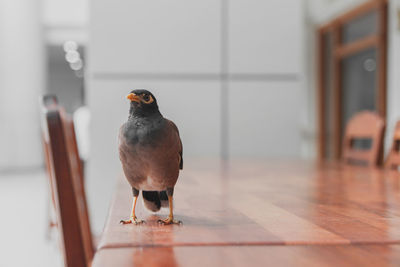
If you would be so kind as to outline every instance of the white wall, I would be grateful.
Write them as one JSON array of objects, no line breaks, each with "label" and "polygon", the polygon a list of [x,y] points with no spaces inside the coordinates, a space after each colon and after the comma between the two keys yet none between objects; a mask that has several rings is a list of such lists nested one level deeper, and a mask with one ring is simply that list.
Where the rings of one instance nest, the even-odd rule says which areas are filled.
[{"label": "white wall", "polygon": [[72,40],[76,41],[80,45],[85,45],[87,41],[87,26],[89,10],[89,0],[40,0],[42,3],[41,11],[42,15],[41,19],[43,24],[44,32],[44,36],[47,44],[61,46],[65,41]]},{"label": "white wall", "polygon": [[228,73],[232,74],[228,86],[228,95],[229,99],[228,118],[229,153],[230,157],[299,157],[301,153],[301,118],[303,110],[302,87],[302,63],[304,30],[303,1],[293,0],[253,1],[238,0],[229,2],[228,45]]},{"label": "white wall", "polygon": [[42,3],[42,12],[43,24],[47,27],[81,27],[87,23],[88,17],[88,8],[89,0],[40,0]]},{"label": "white wall", "polygon": [[290,74],[299,75],[300,71],[303,34],[303,1],[295,0],[276,0],[262,1],[234,0],[228,2],[229,13],[228,17],[229,21],[229,71],[233,73],[268,74]]},{"label": "white wall", "polygon": [[247,82],[230,82],[229,103],[229,137],[230,141],[229,146],[231,157],[266,157],[285,158],[289,157],[294,158],[299,156],[301,152],[300,117],[302,110],[301,96],[302,92],[298,82],[288,81],[259,81]]},{"label": "white wall", "polygon": [[92,1],[91,10],[91,52],[93,56],[91,60],[91,73],[126,73],[130,74],[135,73],[157,74],[162,73],[218,73],[220,64],[219,60],[220,28],[219,24],[220,6],[219,1],[212,0],[194,1],[175,0],[165,1],[131,1],[123,0],[109,1]]},{"label": "white wall", "polygon": [[[90,32],[88,76],[88,100],[92,113],[91,136],[91,156],[88,166],[89,198],[97,218],[106,212],[113,182],[121,170],[118,158],[116,138],[119,126],[127,119],[129,105],[124,96],[133,88],[146,88],[155,93],[162,113],[177,123],[182,136],[186,162],[198,157],[219,157],[227,154],[231,157],[301,157],[301,119],[303,106],[303,89],[302,56],[304,28],[302,1],[296,0],[251,1],[239,0],[206,0],[200,1],[176,0],[164,1],[92,0],[90,6]],[[102,222],[95,222],[96,231],[102,228]],[[99,191],[99,182],[105,190]]]},{"label": "white wall", "polygon": [[41,23],[40,4],[38,0],[2,0],[0,4],[0,121],[1,128],[0,133],[0,170],[15,170],[23,168],[41,167],[43,161],[40,134],[38,98],[45,86],[45,58],[43,37]]}]

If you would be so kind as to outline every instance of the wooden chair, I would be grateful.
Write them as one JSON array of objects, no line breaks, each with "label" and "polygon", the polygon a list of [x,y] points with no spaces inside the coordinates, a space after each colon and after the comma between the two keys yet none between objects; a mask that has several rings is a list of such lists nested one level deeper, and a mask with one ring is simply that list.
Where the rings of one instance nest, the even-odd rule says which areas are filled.
[{"label": "wooden chair", "polygon": [[[53,208],[55,205],[55,198],[54,193],[51,186],[52,180],[51,176],[52,174],[50,165],[49,150],[48,144],[45,143],[42,135],[42,142],[45,162],[46,172],[50,186],[51,200],[52,201],[48,201],[48,205],[47,209],[48,227],[46,234],[46,238],[50,239],[51,228],[57,226],[57,223],[51,215],[51,202],[53,203]],[[42,97],[39,102],[43,109],[49,109],[58,106],[58,101],[57,96],[51,94],[47,94]],[[70,123],[69,127],[71,127],[73,133],[70,137],[73,144],[72,148],[79,156],[79,151],[77,145],[76,137],[75,132],[73,120],[70,120],[70,116],[66,116]],[[78,169],[80,172],[81,183],[84,191],[85,191],[84,186],[84,175],[83,164],[82,160],[79,160]]]},{"label": "wooden chair", "polygon": [[391,147],[385,163],[385,168],[396,169],[398,169],[398,166],[400,166],[400,122],[399,120],[396,124],[394,132],[393,140],[392,145]]},{"label": "wooden chair", "polygon": [[82,173],[75,135],[73,123],[72,119],[67,116],[63,109],[56,104],[47,105],[44,97],[42,103],[43,135],[44,143],[47,150],[47,157],[50,173],[50,183],[53,193],[58,227],[62,244],[65,266],[90,266],[94,253],[94,249],[89,219],[85,192],[82,181]]},{"label": "wooden chair", "polygon": [[[346,164],[351,164],[373,166],[377,166],[382,162],[383,144],[383,138],[385,126],[385,122],[380,116],[373,112],[369,111],[362,111],[352,117],[347,124],[343,141],[343,152],[342,156],[343,160]],[[365,149],[357,149],[355,145],[357,141],[367,141],[370,143],[370,147]]]},{"label": "wooden chair", "polygon": [[[53,188],[52,183],[52,173],[50,164],[49,145],[45,141],[44,135],[44,131],[42,131],[42,144],[43,148],[44,156],[46,171],[47,176],[50,187],[50,199],[47,203],[46,212],[47,210],[47,215],[48,225],[46,233],[46,238],[50,239],[50,236],[51,228],[57,226],[57,224],[54,219],[51,215],[51,206],[55,207],[55,197],[54,193],[52,189]],[[40,107],[41,105],[42,109],[54,107],[54,106],[58,105],[58,101],[56,96],[48,94],[39,99]],[[42,127],[44,124],[44,122],[42,122]]]}]

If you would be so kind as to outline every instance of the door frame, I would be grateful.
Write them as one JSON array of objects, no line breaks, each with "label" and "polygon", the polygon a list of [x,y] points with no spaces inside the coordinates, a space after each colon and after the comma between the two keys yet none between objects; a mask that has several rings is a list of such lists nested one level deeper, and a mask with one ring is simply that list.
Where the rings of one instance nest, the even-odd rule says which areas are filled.
[{"label": "door frame", "polygon": [[[325,115],[324,103],[326,95],[326,91],[324,87],[326,77],[325,76],[325,45],[324,35],[331,31],[333,38],[333,45],[332,49],[333,55],[333,74],[332,78],[333,102],[333,159],[340,160],[342,143],[341,137],[342,127],[342,112],[341,108],[342,104],[341,86],[342,82],[341,71],[341,63],[343,59],[367,49],[375,48],[377,53],[377,68],[376,105],[378,114],[386,120],[386,83],[387,79],[386,75],[387,71],[387,11],[388,5],[387,0],[370,0],[351,10],[339,16],[327,23],[321,26],[317,30],[317,111],[318,117],[317,121],[318,137],[318,160],[324,160],[327,148],[326,143]],[[343,45],[341,38],[341,30],[343,25],[356,18],[366,14],[375,10],[378,14],[378,28],[377,33]]]}]

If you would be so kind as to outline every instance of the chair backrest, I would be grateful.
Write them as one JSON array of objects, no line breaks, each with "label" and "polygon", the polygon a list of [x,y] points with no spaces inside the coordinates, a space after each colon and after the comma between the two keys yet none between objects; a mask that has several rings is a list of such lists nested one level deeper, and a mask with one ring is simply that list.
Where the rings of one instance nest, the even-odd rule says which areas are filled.
[{"label": "chair backrest", "polygon": [[50,177],[52,190],[57,218],[57,223],[63,248],[64,260],[66,266],[90,266],[94,254],[94,250],[89,220],[88,211],[85,192],[83,184],[81,164],[78,153],[73,122],[64,111],[57,103],[47,104],[44,97],[42,103],[43,135],[45,151],[47,155],[48,167],[51,173]]},{"label": "chair backrest", "polygon": [[[52,185],[53,181],[51,168],[50,161],[50,152],[49,143],[45,141],[45,132],[48,133],[42,129],[42,143],[44,154],[46,172],[50,186],[51,196],[53,206],[55,206],[55,197],[53,187]],[[43,96],[40,100],[40,104],[43,111],[52,107],[54,107],[59,104],[58,103],[57,97],[54,95],[49,95],[51,94]],[[43,129],[45,124],[42,120],[42,127]]]},{"label": "chair backrest", "polygon": [[[382,162],[383,144],[383,138],[385,126],[384,120],[376,113],[369,111],[363,111],[354,115],[349,121],[346,126],[345,134],[343,140],[342,159],[347,164],[361,164],[369,166],[377,166]],[[361,143],[364,148],[357,148],[357,143]]]},{"label": "chair backrest", "polygon": [[385,166],[385,168],[396,169],[400,166],[400,122],[399,120],[396,124],[393,137],[393,141],[388,155],[386,159]]}]

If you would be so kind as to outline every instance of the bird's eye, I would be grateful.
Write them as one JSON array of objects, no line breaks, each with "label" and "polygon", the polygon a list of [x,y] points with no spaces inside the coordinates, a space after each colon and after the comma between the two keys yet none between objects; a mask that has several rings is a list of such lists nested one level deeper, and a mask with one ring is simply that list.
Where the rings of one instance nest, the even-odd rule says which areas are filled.
[{"label": "bird's eye", "polygon": [[149,104],[153,102],[154,101],[151,95],[144,94],[142,97],[142,99],[145,104]]}]

